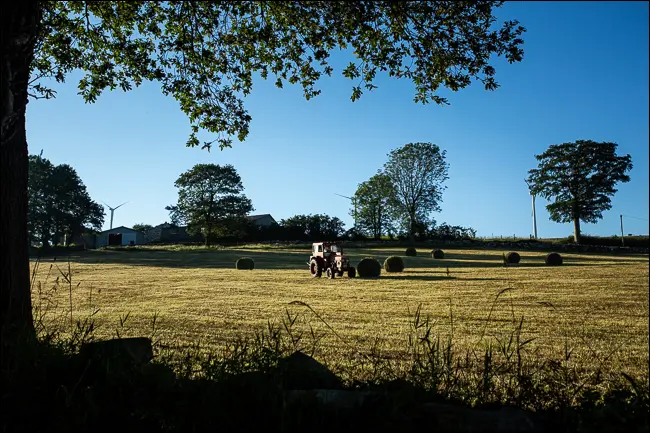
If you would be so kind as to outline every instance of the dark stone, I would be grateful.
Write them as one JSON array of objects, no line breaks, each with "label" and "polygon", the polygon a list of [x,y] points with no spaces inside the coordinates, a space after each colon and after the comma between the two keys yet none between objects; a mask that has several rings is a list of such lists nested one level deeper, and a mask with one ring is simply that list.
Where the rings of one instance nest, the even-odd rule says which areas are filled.
[{"label": "dark stone", "polygon": [[304,390],[311,389],[339,389],[343,386],[341,380],[331,371],[325,366],[311,357],[299,351],[297,351],[289,356],[281,359],[278,364],[277,372],[284,389]]},{"label": "dark stone", "polygon": [[141,366],[149,362],[153,357],[152,343],[150,338],[138,337],[132,338],[114,339],[96,342],[86,343],[80,349],[80,357],[85,360],[102,361],[100,362],[113,361],[118,364],[123,365]]},{"label": "dark stone", "polygon": [[497,409],[483,409],[471,408],[459,405],[431,403],[426,403],[418,408],[414,414],[418,424],[430,426],[431,431],[447,431],[475,433],[482,432],[511,433],[519,432],[526,433],[533,433],[547,431],[540,416],[536,414],[512,407],[501,407]]}]

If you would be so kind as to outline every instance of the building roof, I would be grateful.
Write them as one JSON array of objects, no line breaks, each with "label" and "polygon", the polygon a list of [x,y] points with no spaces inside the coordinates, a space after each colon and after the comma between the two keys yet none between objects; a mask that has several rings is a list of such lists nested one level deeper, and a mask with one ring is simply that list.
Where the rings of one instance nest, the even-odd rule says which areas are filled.
[{"label": "building roof", "polygon": [[261,214],[259,215],[251,215],[247,216],[248,219],[252,221],[253,221],[266,217],[268,217],[274,220],[272,216],[269,214]]},{"label": "building roof", "polygon": [[123,231],[128,232],[136,232],[136,230],[124,226],[120,226],[112,229],[102,231],[100,234],[104,234],[112,232],[119,232]]}]

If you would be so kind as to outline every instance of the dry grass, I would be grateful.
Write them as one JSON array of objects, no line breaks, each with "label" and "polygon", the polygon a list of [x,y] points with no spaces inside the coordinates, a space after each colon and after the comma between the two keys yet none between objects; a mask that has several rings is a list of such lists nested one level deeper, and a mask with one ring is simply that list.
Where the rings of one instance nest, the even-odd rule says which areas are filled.
[{"label": "dry grass", "polygon": [[[474,348],[507,335],[524,316],[524,338],[535,338],[529,347],[554,358],[563,357],[566,346],[574,351],[573,360],[580,366],[647,376],[648,360],[648,257],[565,254],[563,267],[545,267],[542,252],[521,252],[521,264],[503,268],[502,251],[470,250],[445,250],[445,260],[434,260],[429,257],[405,257],[406,271],[400,274],[384,274],[378,279],[311,279],[307,269],[308,250],[241,249],[166,251],[92,251],[68,258],[73,282],[59,285],[53,294],[56,277],[62,283],[68,268],[68,259],[42,260],[34,274],[33,299],[49,329],[56,326],[65,331],[70,329],[70,293],[72,293],[73,320],[88,318],[94,311],[97,337],[152,335],[152,317],[157,316],[156,333],[165,343],[187,345],[199,342],[208,350],[240,335],[252,332],[289,314],[298,316],[295,328],[314,332],[325,357],[340,358],[353,347],[366,352],[380,339],[379,345],[386,356],[398,358],[403,354],[410,320],[418,305],[436,321],[435,329],[444,337],[453,331],[456,349]],[[348,250],[354,264],[364,257],[374,257],[382,262],[389,255],[403,255],[403,249]],[[323,317],[347,343],[348,348],[306,308],[288,304],[297,300],[307,303]],[[234,270],[236,259],[243,255],[255,259],[255,271]],[[513,289],[504,292],[495,303],[497,294],[505,288]],[[126,324],[119,323],[128,315]]]}]

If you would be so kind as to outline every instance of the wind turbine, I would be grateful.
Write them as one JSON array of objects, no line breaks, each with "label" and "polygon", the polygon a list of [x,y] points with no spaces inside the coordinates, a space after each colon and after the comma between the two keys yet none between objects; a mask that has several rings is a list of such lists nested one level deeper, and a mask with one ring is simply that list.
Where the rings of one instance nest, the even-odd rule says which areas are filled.
[{"label": "wind turbine", "polygon": [[529,188],[529,192],[532,198],[532,216],[533,220],[534,238],[536,239],[538,238],[537,231],[536,211],[535,202],[536,195],[532,190],[530,183],[526,179],[525,181],[526,183]]},{"label": "wind turbine", "polygon": [[105,206],[109,208],[111,213],[110,222],[110,226],[109,230],[113,228],[113,221],[114,211],[125,204],[129,202],[127,201],[113,208],[104,202],[103,202]]},{"label": "wind turbine", "polygon": [[352,200],[354,204],[354,223],[355,229],[357,226],[357,204],[356,195],[355,197],[351,197],[345,196],[337,193],[333,193],[338,196]]}]

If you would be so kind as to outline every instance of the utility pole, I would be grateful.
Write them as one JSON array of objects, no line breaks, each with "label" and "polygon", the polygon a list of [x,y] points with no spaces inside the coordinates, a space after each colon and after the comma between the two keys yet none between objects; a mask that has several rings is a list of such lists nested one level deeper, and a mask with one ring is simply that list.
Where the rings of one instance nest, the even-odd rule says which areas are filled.
[{"label": "utility pole", "polygon": [[623,220],[623,216],[621,213],[620,217],[620,221],[621,237],[622,245],[624,248],[624,237]]}]

